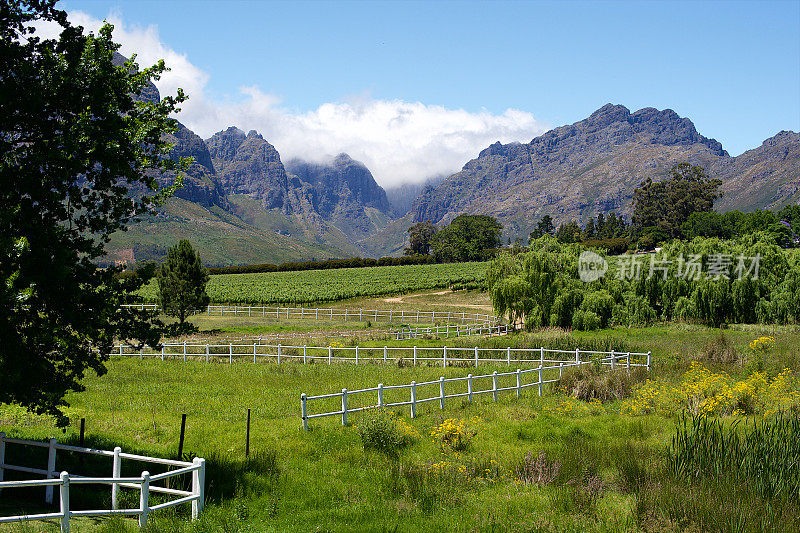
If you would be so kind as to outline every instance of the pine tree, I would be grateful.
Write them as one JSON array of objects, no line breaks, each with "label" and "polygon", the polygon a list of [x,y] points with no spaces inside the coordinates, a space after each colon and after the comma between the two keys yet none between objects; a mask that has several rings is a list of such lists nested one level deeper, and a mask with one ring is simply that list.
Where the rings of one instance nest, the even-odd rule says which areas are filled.
[{"label": "pine tree", "polygon": [[187,316],[207,306],[210,300],[205,290],[209,277],[208,270],[202,266],[201,260],[187,240],[181,240],[177,245],[169,249],[167,259],[158,272],[159,297],[163,311],[168,315],[179,319],[179,331],[183,332],[193,328],[185,324]]}]

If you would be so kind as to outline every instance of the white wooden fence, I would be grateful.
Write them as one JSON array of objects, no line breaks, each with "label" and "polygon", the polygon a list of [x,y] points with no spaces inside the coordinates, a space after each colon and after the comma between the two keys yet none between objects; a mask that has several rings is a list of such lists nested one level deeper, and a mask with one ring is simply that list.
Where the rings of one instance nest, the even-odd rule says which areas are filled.
[{"label": "white wooden fence", "polygon": [[[488,314],[457,312],[449,312],[410,310],[343,309],[321,308],[244,306],[224,305],[210,305],[199,312],[211,316],[228,316],[273,317],[279,319],[313,319],[317,320],[326,319],[331,320],[340,319],[344,321],[372,321],[430,323],[443,322],[452,323],[456,322],[467,323],[488,323],[495,324],[499,322],[498,318]],[[128,304],[124,306],[142,310],[158,310],[158,304]]]},{"label": "white wooden fence", "polygon": [[[71,517],[126,515],[138,516],[139,525],[142,529],[147,525],[148,513],[191,502],[193,519],[197,518],[204,508],[205,458],[196,458],[191,462],[180,461],[123,453],[119,447],[109,451],[58,444],[55,438],[44,442],[7,438],[4,433],[0,432],[0,490],[22,487],[45,487],[44,503],[53,504],[54,486],[59,488],[59,512],[0,517],[0,524],[49,519],[59,519],[62,532],[69,532],[69,521]],[[112,458],[111,477],[88,477],[56,471],[56,454],[58,450],[108,457]],[[70,505],[70,487],[74,485],[111,485],[111,509],[73,510]],[[48,449],[47,467],[43,469],[27,466],[11,465],[5,462],[6,447],[10,444]],[[138,476],[121,476],[123,459],[178,468],[154,476],[145,470]],[[119,488],[131,488],[139,491],[139,508],[119,509]],[[192,475],[192,490],[188,491],[154,485],[160,481],[164,481],[187,474]],[[14,471],[45,476],[44,480],[3,481],[5,471]],[[150,504],[151,492],[179,497],[159,504]]]},{"label": "white wooden fence", "polygon": [[[575,350],[575,360],[561,361],[546,360],[551,366],[544,366],[543,349],[538,368],[499,373],[495,371],[490,374],[451,378],[440,377],[438,380],[418,383],[413,381],[409,384],[385,386],[381,383],[376,387],[349,391],[344,389],[337,393],[309,396],[301,394],[301,415],[304,429],[308,431],[308,419],[340,415],[342,425],[347,425],[347,415],[375,408],[410,406],[411,418],[417,417],[417,405],[437,400],[441,409],[445,409],[445,400],[466,397],[471,404],[475,395],[491,393],[494,401],[498,401],[498,393],[512,390],[516,391],[516,397],[520,397],[524,388],[538,386],[538,395],[542,397],[544,385],[557,382],[562,378],[564,369],[587,364],[596,364],[591,360],[581,360],[579,351]],[[599,360],[600,364],[611,369],[622,365],[629,370],[633,367],[645,367],[649,370],[651,353],[645,354],[617,353],[613,352],[584,352],[584,354],[607,355]],[[312,414],[308,414],[308,401],[330,400],[335,398],[341,402],[341,409],[333,411]],[[376,393],[376,403],[370,403],[357,407],[351,407],[348,402],[350,398],[369,397],[372,393]],[[461,392],[446,393],[445,384],[455,384],[462,385]],[[647,355],[647,363],[631,363],[630,355]],[[498,379],[515,377],[515,382],[510,385],[498,386]],[[437,394],[426,397],[419,395],[427,388],[434,388]],[[384,396],[387,391],[396,395],[396,401],[386,402]],[[554,375],[558,369],[558,378],[545,379],[545,372],[550,371]],[[477,388],[475,386],[491,379],[491,387]],[[535,376],[535,381],[525,382],[527,376]],[[462,390],[466,383],[466,391]],[[403,399],[403,391],[407,391]]]},{"label": "white wooden fence", "polygon": [[507,333],[514,330],[512,326],[504,324],[495,324],[497,325],[477,323],[478,324],[458,324],[452,325],[448,324],[439,326],[423,327],[412,327],[414,326],[403,327],[391,333],[397,340],[421,338],[427,336],[446,337],[444,338],[477,335],[499,335]]},{"label": "white wooden fence", "polygon": [[[291,345],[254,343],[250,344],[207,344],[184,342],[186,343],[165,343],[159,351],[144,348],[138,351],[127,345],[117,345],[112,355],[159,358],[163,361],[168,359],[199,360],[209,363],[216,359],[226,361],[231,365],[236,360],[259,362],[280,362],[297,361],[305,364],[317,362],[348,362],[356,364],[373,363],[398,363],[400,359],[413,365],[434,363],[443,367],[487,364],[538,363],[563,363],[565,354],[574,357],[574,362],[580,362],[584,356],[609,359],[608,363],[613,367],[619,359],[624,359],[627,367],[645,367],[650,370],[651,353],[573,350],[559,350],[543,348],[492,348],[466,347],[388,347]],[[558,358],[545,359],[545,354],[555,354]],[[647,358],[645,363],[636,361]]]}]

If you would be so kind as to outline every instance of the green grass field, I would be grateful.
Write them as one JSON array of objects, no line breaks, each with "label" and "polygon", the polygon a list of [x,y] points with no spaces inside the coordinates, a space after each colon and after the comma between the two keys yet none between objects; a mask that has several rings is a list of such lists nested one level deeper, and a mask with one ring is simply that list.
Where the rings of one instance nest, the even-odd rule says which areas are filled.
[{"label": "green grass field", "polygon": [[[675,478],[668,470],[665,453],[674,436],[677,418],[664,414],[622,415],[620,401],[585,404],[551,388],[540,399],[532,387],[518,400],[512,392],[501,393],[496,405],[489,395],[477,396],[474,404],[449,399],[443,412],[434,401],[419,410],[420,417],[410,420],[407,409],[396,412],[411,426],[412,442],[394,455],[363,447],[360,432],[375,414],[350,414],[348,428],[336,417],[311,420],[311,432],[301,430],[299,393],[313,395],[369,387],[466,375],[475,369],[386,365],[237,363],[231,364],[113,358],[104,377],[86,377],[87,391],[70,395],[68,413],[72,422],[65,434],[53,427],[50,418],[31,415],[13,406],[0,406],[0,430],[15,436],[76,442],[79,418],[86,418],[90,445],[162,456],[175,455],[182,412],[188,415],[185,451],[208,458],[208,507],[200,522],[190,523],[186,510],[151,514],[151,531],[576,531],[793,530],[799,516],[795,501],[765,500],[742,485],[716,481],[693,483]],[[671,325],[641,329],[615,329],[576,334],[553,329],[508,337],[449,339],[450,346],[601,347],[653,352],[653,377],[678,383],[692,360],[702,358],[721,331],[694,326]],[[769,333],[776,339],[770,365],[797,369],[798,328],[741,327],[724,331],[736,351],[746,355],[751,339]],[[302,321],[280,322],[241,318],[223,323],[204,317],[200,328],[242,334],[254,331],[300,330],[310,325]],[[364,298],[349,303],[381,305],[462,306],[487,300],[475,292],[406,297],[400,303]],[[448,418],[468,422],[467,446],[458,451],[436,442],[430,433]],[[73,520],[73,531],[136,531],[131,519],[99,520]],[[4,492],[0,513],[41,510],[38,492],[13,499]],[[41,522],[24,526],[0,526],[0,531],[58,531],[55,523]],[[246,409],[252,409],[251,459],[244,459]],[[743,365],[708,362],[709,368],[745,377]],[[419,340],[388,343],[392,345],[443,345],[443,340]],[[336,399],[323,405],[310,403],[310,412],[336,409]],[[482,366],[479,372],[508,371],[506,365]],[[86,494],[86,503],[108,499],[104,493]],[[386,341],[361,341],[361,345],[384,345]],[[9,462],[19,459],[9,445]],[[80,467],[71,461],[57,468]]]},{"label": "green grass field", "polygon": [[[327,302],[367,296],[398,294],[429,289],[446,288],[455,283],[482,282],[488,263],[483,262],[392,266],[305,271],[246,274],[227,274],[211,276],[207,290],[212,302],[272,304]],[[145,301],[155,301],[157,297],[157,286],[154,280],[139,292]]]}]

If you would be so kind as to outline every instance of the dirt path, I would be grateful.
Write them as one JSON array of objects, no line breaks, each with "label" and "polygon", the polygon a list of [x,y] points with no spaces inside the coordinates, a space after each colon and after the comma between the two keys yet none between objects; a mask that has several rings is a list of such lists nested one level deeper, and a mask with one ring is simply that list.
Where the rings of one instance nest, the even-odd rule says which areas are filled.
[{"label": "dirt path", "polygon": [[[419,294],[405,295],[395,297],[383,298],[382,302],[389,303],[412,304],[412,302],[405,301],[408,299],[429,296],[442,296],[446,294],[450,294],[454,291],[448,289],[443,291]],[[435,305],[464,308],[468,308],[491,311],[493,309],[491,305],[469,304],[442,302],[436,302]]]}]

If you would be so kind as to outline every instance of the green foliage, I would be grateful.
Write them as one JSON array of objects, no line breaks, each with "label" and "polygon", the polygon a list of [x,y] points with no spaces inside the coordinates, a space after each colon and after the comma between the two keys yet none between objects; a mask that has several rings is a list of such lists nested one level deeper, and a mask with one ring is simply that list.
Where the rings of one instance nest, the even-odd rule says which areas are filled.
[{"label": "green foliage", "polygon": [[391,457],[397,457],[401,449],[413,443],[416,432],[403,420],[396,415],[384,409],[376,409],[369,412],[357,427],[364,449],[373,449],[381,452]]},{"label": "green foliage", "polygon": [[781,498],[796,504],[800,503],[800,421],[797,417],[765,419],[740,428],[735,424],[727,426],[723,421],[697,416],[690,419],[683,417],[679,423],[669,454],[669,468],[674,475],[694,483],[716,478],[724,478],[731,482],[749,484],[765,499]]},{"label": "green foliage", "polygon": [[[0,100],[0,366],[0,402],[16,402],[32,409],[60,416],[64,395],[71,390],[82,390],[81,380],[87,370],[104,373],[104,354],[109,352],[115,338],[157,344],[161,332],[151,313],[119,309],[128,300],[127,293],[141,285],[141,278],[118,278],[119,268],[99,269],[94,261],[102,257],[110,235],[165,198],[173,189],[150,195],[158,186],[154,176],[168,177],[182,166],[168,158],[170,146],[163,136],[175,130],[176,121],[169,117],[184,99],[182,92],[158,102],[140,102],[134,98],[165,70],[164,62],[140,71],[134,60],[115,67],[114,55],[119,46],[112,41],[112,26],[104,25],[94,36],[67,22],[66,13],[54,8],[55,1],[23,2],[1,0]],[[59,27],[59,39],[36,38],[34,25],[49,22]]]},{"label": "green foliage", "polygon": [[409,238],[409,246],[404,251],[404,255],[428,255],[430,252],[432,239],[436,233],[436,226],[428,222],[420,222],[408,228]]},{"label": "green foliage", "polygon": [[[682,226],[692,213],[710,211],[716,198],[720,196],[718,190],[722,182],[717,179],[710,179],[707,173],[701,167],[687,163],[680,163],[672,168],[669,181],[654,182],[649,178],[634,191],[634,211],[632,220],[636,233],[641,235],[644,228],[656,228],[671,237],[679,236]],[[655,240],[655,233],[650,231],[651,238]]]},{"label": "green foliage", "polygon": [[201,310],[207,306],[210,300],[206,290],[206,285],[210,279],[207,269],[203,267],[199,256],[195,252],[188,240],[182,240],[168,251],[167,259],[158,272],[157,278],[159,289],[159,302],[165,313],[178,318],[181,326],[185,323],[186,317],[193,312]]},{"label": "green foliage", "polygon": [[536,229],[530,234],[530,240],[537,239],[545,235],[552,235],[555,230],[555,227],[551,215],[544,215],[540,220],[537,225]]},{"label": "green foliage", "polygon": [[431,239],[431,245],[432,253],[441,261],[470,261],[479,260],[485,257],[488,250],[496,249],[500,243],[500,236],[503,226],[492,217],[487,215],[460,215],[453,220],[451,224],[437,232]]}]

